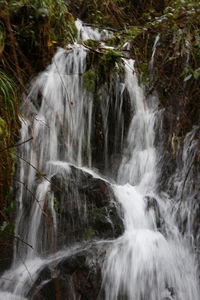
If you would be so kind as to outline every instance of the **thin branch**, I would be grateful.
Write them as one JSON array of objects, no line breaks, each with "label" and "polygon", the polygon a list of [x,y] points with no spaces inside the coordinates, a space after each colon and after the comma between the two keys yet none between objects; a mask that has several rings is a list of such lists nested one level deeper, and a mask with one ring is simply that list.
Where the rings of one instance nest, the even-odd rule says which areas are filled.
[{"label": "thin branch", "polygon": [[22,184],[25,188],[32,196],[39,206],[41,210],[43,215],[48,218],[49,217],[43,209],[40,204],[40,202],[35,196],[33,192],[29,189],[25,183],[17,179],[14,180]]},{"label": "thin branch", "polygon": [[1,276],[1,279],[13,282],[17,283],[15,282],[19,282],[23,283],[23,281],[11,279],[4,277]]},{"label": "thin branch", "polygon": [[[98,50],[91,47],[90,47],[83,42],[82,41],[83,46],[91,51],[95,53],[102,54],[104,53],[100,51],[98,51]],[[102,48],[101,47],[101,49],[102,49]]]},{"label": "thin branch", "polygon": [[28,161],[26,160],[22,157],[16,154],[17,157],[25,162],[35,170],[38,172],[36,173],[40,173],[38,174],[42,177],[52,185],[56,187],[60,192],[63,192],[63,190],[61,189],[52,182],[43,174],[42,173],[42,172]]},{"label": "thin branch", "polygon": [[24,88],[22,73],[21,68],[20,68],[18,59],[16,51],[17,45],[16,37],[15,36],[13,31],[11,22],[9,13],[3,13],[5,14],[1,14],[1,16],[4,21],[9,33],[11,43],[11,47],[12,53],[16,68],[16,70],[18,77],[17,77],[21,87]]},{"label": "thin branch", "polygon": [[14,238],[15,239],[19,240],[19,241],[33,249],[34,249],[33,246],[21,239],[19,235],[17,235],[17,236],[6,231],[1,231],[4,233]]},{"label": "thin branch", "polygon": [[18,144],[12,145],[9,146],[3,149],[0,149],[0,153],[8,150],[8,149],[20,146],[23,144],[24,144],[32,140],[34,138],[32,137],[30,138],[29,139]]},{"label": "thin branch", "polygon": [[50,183],[52,182],[43,174],[42,173],[42,172],[28,161],[26,160],[22,157],[16,154],[17,157],[25,162],[35,170],[38,172],[36,173],[39,173],[41,177],[42,177]]},{"label": "thin branch", "polygon": [[182,189],[181,198],[182,199],[185,186],[186,182],[191,170],[194,163],[198,154],[197,152],[194,156],[192,161],[189,167],[184,180]]},{"label": "thin branch", "polygon": [[[98,50],[91,47],[90,47],[83,42],[84,43],[82,43],[84,47],[95,53],[100,54],[104,54],[105,52],[101,50],[106,50],[104,51],[109,50],[105,47],[99,47]],[[117,57],[124,58],[126,59],[127,57],[121,54],[122,55],[120,55]]]},{"label": "thin branch", "polygon": [[28,269],[28,268],[25,262],[20,254],[18,253],[19,256],[24,266],[27,271],[28,274],[30,278],[32,283],[34,283],[34,281],[30,272]]}]

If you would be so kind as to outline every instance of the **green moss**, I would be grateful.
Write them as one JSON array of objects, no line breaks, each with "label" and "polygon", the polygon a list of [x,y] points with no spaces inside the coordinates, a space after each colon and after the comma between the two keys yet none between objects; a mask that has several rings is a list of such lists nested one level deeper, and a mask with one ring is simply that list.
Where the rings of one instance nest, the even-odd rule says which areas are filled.
[{"label": "green moss", "polygon": [[141,32],[143,32],[144,29],[143,28],[136,26],[132,26],[134,27],[131,27],[125,30],[121,33],[124,37],[125,35],[126,40],[131,40],[138,36]]},{"label": "green moss", "polygon": [[[109,83],[112,76],[113,72],[119,72],[121,71],[121,67],[120,67],[122,55],[120,51],[119,50],[109,49],[104,49],[102,53],[96,52],[91,51],[87,56],[87,62],[88,70],[83,74],[83,78],[84,86],[89,91],[94,93],[96,89],[97,90],[96,95],[95,93],[94,97],[97,101],[99,100],[98,91],[102,84],[107,83],[105,82]],[[98,82],[98,87],[97,85]]]},{"label": "green moss", "polygon": [[105,82],[109,83],[113,73],[113,71],[119,71],[119,63],[120,65],[122,55],[120,51],[112,49],[106,49],[103,55],[100,56],[98,64],[96,69],[97,77],[97,81],[101,84],[103,84]]},{"label": "green moss", "polygon": [[98,221],[102,221],[102,222],[104,221],[107,214],[107,207],[102,207],[97,209],[91,213],[90,217],[93,222]]},{"label": "green moss", "polygon": [[146,84],[148,84],[150,81],[148,66],[148,63],[144,62],[139,64],[138,63],[138,68],[140,72],[140,82]]},{"label": "green moss", "polygon": [[118,36],[114,36],[112,37],[107,39],[106,44],[109,46],[113,47],[118,45],[120,41],[120,38]]},{"label": "green moss", "polygon": [[109,65],[113,65],[115,62],[119,62],[121,57],[122,57],[122,55],[120,51],[115,49],[106,49],[104,54],[103,55],[101,59],[107,64]]},{"label": "green moss", "polygon": [[55,211],[58,216],[60,215],[60,202],[55,196],[53,199],[53,206]]},{"label": "green moss", "polygon": [[100,42],[99,41],[91,40],[86,40],[85,42],[84,40],[84,45],[85,45],[93,49],[97,49],[100,45]]},{"label": "green moss", "polygon": [[93,238],[94,238],[95,234],[96,234],[95,229],[94,231],[92,227],[88,227],[84,230],[83,237],[85,240],[90,240]]},{"label": "green moss", "polygon": [[96,75],[94,71],[90,69],[91,70],[86,71],[83,75],[83,82],[84,86],[88,91],[93,92],[95,91],[95,83]]}]

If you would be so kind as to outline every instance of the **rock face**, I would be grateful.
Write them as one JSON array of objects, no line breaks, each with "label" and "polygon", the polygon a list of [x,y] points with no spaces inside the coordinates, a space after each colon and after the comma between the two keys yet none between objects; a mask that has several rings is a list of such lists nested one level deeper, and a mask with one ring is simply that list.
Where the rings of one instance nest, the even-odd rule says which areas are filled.
[{"label": "rock face", "polygon": [[148,213],[151,209],[153,212],[155,221],[156,229],[162,232],[163,231],[163,227],[161,215],[159,207],[157,200],[153,197],[147,196],[146,195],[144,199],[146,203],[146,210]]},{"label": "rock face", "polygon": [[122,221],[118,214],[119,208],[114,200],[114,195],[109,183],[99,178],[95,178],[88,173],[80,169],[71,166],[71,172],[58,173],[52,177],[51,183],[52,181],[51,187],[54,198],[54,206],[57,211],[57,230],[58,234],[57,239],[57,244],[60,246],[84,240],[99,239],[109,239],[118,237],[122,233],[123,229]]},{"label": "rock face", "polygon": [[12,251],[14,239],[14,235],[9,233],[10,232],[0,232],[0,239],[1,255],[2,259],[0,261],[0,274],[2,274],[4,270],[10,267],[13,253]]},{"label": "rock face", "polygon": [[54,300],[57,299],[64,299],[69,300],[73,299],[92,300],[96,299],[103,300],[103,291],[101,291],[101,274],[100,263],[101,259],[97,252],[99,251],[94,245],[85,250],[81,250],[77,253],[69,257],[62,260],[56,265],[50,265],[42,270],[37,280],[29,293],[28,298],[33,300],[44,299]]},{"label": "rock face", "polygon": [[123,233],[123,226],[122,221],[119,215],[121,209],[115,201],[113,192],[109,183],[103,179],[94,177],[86,171],[70,165],[70,170],[59,170],[51,179],[51,194],[53,198],[54,208],[56,210],[57,228],[56,245],[57,249],[76,243],[81,243],[80,251],[52,265],[46,266],[40,273],[35,283],[28,296],[31,299],[92,299],[105,299],[100,295],[101,287],[101,258],[105,254],[101,243],[101,254],[97,248],[98,240],[109,240],[117,237]]},{"label": "rock face", "polygon": [[113,192],[109,183],[95,175],[91,175],[85,170],[70,165],[70,169],[60,170],[51,178],[51,189],[50,193],[53,198],[54,208],[56,211],[57,227],[56,246],[57,250],[67,246],[69,250],[72,245],[78,245],[76,250],[69,255],[62,259],[58,260],[54,258],[45,264],[43,269],[39,271],[37,278],[27,297],[32,300],[41,299],[64,299],[69,300],[73,299],[92,300],[96,299],[103,300],[104,296],[101,287],[102,282],[101,271],[102,261],[105,253],[105,249],[110,243],[109,241],[121,235],[123,231],[123,224],[120,215],[120,209],[119,204],[115,201]]}]

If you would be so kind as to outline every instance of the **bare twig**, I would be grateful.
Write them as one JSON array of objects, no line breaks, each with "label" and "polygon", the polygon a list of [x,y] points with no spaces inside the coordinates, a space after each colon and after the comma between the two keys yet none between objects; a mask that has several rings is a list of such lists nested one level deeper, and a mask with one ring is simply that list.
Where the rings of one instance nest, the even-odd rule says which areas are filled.
[{"label": "bare twig", "polygon": [[[104,54],[107,49],[108,51],[108,48],[104,47],[102,47],[102,46],[98,48],[98,50],[91,47],[90,47],[83,42],[84,43],[82,43],[84,47],[95,53],[100,54]],[[118,56],[121,58],[125,58],[126,60],[127,57],[121,54],[121,55]]]},{"label": "bare twig", "polygon": [[19,241],[33,249],[34,249],[32,245],[29,244],[22,239],[21,239],[19,235],[17,235],[17,236],[6,231],[4,231],[2,232],[14,238],[15,239],[19,240]]},{"label": "bare twig", "polygon": [[34,282],[34,281],[30,272],[28,269],[28,268],[25,262],[20,254],[18,253],[19,256],[25,268],[26,269],[29,276],[32,282],[33,284]]},{"label": "bare twig", "polygon": [[63,192],[63,190],[62,190],[50,180],[43,174],[42,173],[42,172],[28,161],[26,160],[22,157],[16,154],[17,157],[25,162],[30,166],[38,172],[36,173],[40,173],[38,174],[52,185],[56,187],[60,192]]},{"label": "bare twig", "polygon": [[186,182],[191,170],[194,163],[196,159],[197,155],[197,152],[194,156],[192,161],[191,164],[190,164],[184,180],[182,189],[181,198],[182,199],[185,186]]},{"label": "bare twig", "polygon": [[17,43],[12,27],[9,13],[3,13],[5,14],[1,14],[1,16],[3,19],[8,30],[11,42],[11,47],[12,53],[16,68],[16,70],[18,77],[17,77],[21,87],[24,88],[22,73],[21,68],[20,68],[18,59],[16,51]]},{"label": "bare twig", "polygon": [[9,146],[3,149],[0,149],[0,153],[8,150],[8,149],[20,146],[23,144],[24,144],[32,140],[34,138],[32,137],[30,138],[29,139],[18,144],[12,145]]},{"label": "bare twig", "polygon": [[35,196],[33,192],[29,189],[25,183],[17,179],[14,180],[22,184],[28,192],[32,195],[34,199],[37,203],[41,210],[43,215],[48,218],[49,217],[43,209],[40,204],[40,202]]},{"label": "bare twig", "polygon": [[50,183],[52,182],[43,174],[42,173],[42,172],[28,161],[26,160],[22,157],[16,154],[17,157],[25,162],[39,173],[41,177],[42,177]]},{"label": "bare twig", "polygon": [[18,280],[11,279],[4,277],[1,276],[1,279],[13,282],[17,283],[15,282],[21,282],[22,284],[22,281]]}]

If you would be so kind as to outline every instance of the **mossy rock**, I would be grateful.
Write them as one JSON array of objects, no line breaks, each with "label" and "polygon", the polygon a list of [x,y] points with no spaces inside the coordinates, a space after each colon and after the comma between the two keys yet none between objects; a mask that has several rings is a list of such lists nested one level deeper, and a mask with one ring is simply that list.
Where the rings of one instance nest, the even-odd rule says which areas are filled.
[{"label": "mossy rock", "polygon": [[91,70],[86,71],[83,75],[83,82],[84,88],[85,88],[90,92],[94,92],[95,90],[95,85],[96,75],[94,71],[90,69]]}]

